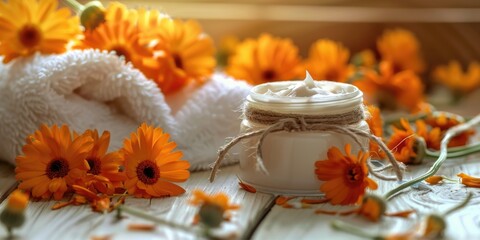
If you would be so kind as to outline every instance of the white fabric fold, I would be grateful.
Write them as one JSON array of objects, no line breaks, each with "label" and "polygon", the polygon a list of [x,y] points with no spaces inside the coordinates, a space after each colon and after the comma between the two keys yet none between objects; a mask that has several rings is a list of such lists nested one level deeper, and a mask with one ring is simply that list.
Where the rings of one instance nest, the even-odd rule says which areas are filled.
[{"label": "white fabric fold", "polygon": [[214,161],[217,149],[225,139],[238,133],[240,113],[234,111],[248,93],[250,87],[244,83],[229,79],[221,75],[216,75],[208,82],[196,90],[174,117],[163,95],[154,82],[149,80],[139,71],[114,54],[92,50],[75,50],[59,55],[43,55],[37,54],[28,58],[16,60],[10,64],[0,66],[0,158],[14,164],[15,157],[19,154],[27,136],[35,131],[43,123],[48,125],[57,124],[68,124],[73,131],[82,132],[88,129],[109,130],[111,134],[110,151],[117,150],[122,146],[123,140],[143,122],[163,128],[179,146],[184,153],[184,159],[190,161],[193,169],[205,169],[209,163]]}]

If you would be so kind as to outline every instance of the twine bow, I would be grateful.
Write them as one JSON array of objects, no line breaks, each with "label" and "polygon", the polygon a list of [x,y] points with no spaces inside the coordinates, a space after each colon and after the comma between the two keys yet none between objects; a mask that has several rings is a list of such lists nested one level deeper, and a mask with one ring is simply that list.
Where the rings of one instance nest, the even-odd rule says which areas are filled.
[{"label": "twine bow", "polygon": [[369,171],[377,178],[385,180],[402,180],[403,177],[401,169],[403,169],[404,165],[396,161],[392,153],[379,137],[372,134],[347,125],[341,125],[329,123],[325,123],[317,122],[308,124],[303,116],[294,116],[296,117],[284,118],[280,118],[274,123],[265,128],[242,134],[234,138],[219,149],[217,158],[213,165],[209,180],[213,182],[222,161],[230,149],[242,140],[258,136],[260,137],[256,145],[256,158],[257,168],[265,174],[269,174],[264,164],[263,157],[262,148],[264,140],[269,134],[282,131],[289,132],[322,132],[329,131],[348,135],[358,144],[363,151],[367,152],[368,150],[361,142],[359,138],[367,138],[376,142],[381,149],[385,152],[390,163],[395,172],[396,176],[386,176],[379,173],[368,164]]}]

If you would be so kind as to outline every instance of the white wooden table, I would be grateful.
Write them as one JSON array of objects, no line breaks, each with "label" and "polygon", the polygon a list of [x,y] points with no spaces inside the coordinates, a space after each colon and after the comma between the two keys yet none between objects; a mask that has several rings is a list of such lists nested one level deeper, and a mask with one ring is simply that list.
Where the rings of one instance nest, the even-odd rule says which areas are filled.
[{"label": "white wooden table", "polygon": [[[263,239],[332,239],[356,239],[355,237],[334,230],[329,226],[332,220],[339,219],[367,230],[372,233],[402,232],[412,227],[418,217],[424,214],[443,210],[462,200],[468,191],[475,193],[473,199],[466,208],[447,217],[448,227],[446,233],[446,239],[480,239],[480,189],[467,188],[459,184],[445,184],[437,186],[422,184],[394,198],[388,205],[388,212],[400,210],[416,209],[419,214],[408,219],[384,218],[380,223],[371,223],[357,216],[344,217],[314,214],[315,209],[320,208],[326,210],[341,210],[346,208],[323,203],[307,209],[288,209],[274,204],[275,196],[269,194],[251,193],[239,188],[236,174],[239,166],[223,167],[214,183],[208,183],[209,171],[193,173],[190,179],[182,185],[187,191],[183,196],[151,200],[127,198],[126,204],[146,210],[158,217],[182,224],[190,224],[197,208],[188,204],[193,189],[200,189],[209,193],[221,191],[229,195],[234,202],[241,205],[241,209],[233,216],[232,223],[239,230],[240,238]],[[115,212],[104,215],[92,212],[88,206],[68,206],[62,209],[53,211],[51,208],[55,201],[31,202],[27,210],[27,220],[25,225],[14,233],[24,239],[89,239],[93,237],[109,236],[113,239],[196,239],[191,234],[159,225],[151,232],[128,231],[127,226],[131,223],[148,223],[147,221],[131,216],[120,221],[115,221]],[[474,155],[464,159],[448,160],[438,173],[452,177],[461,172],[480,176],[480,155]],[[5,204],[4,199],[15,186],[13,167],[0,163],[0,181],[1,209]],[[431,161],[420,166],[409,167],[405,179],[407,180],[423,172],[431,165]],[[382,193],[396,185],[396,182],[376,181],[380,184],[377,193]],[[0,227],[0,238],[7,235],[5,229]]]}]

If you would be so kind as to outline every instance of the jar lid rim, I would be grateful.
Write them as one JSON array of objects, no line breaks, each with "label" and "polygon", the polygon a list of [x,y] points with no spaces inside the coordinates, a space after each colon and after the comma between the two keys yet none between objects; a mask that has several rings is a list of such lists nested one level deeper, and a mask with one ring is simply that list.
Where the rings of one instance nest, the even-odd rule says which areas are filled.
[{"label": "jar lid rim", "polygon": [[350,84],[330,81],[319,81],[315,80],[314,83],[321,85],[329,85],[339,87],[347,92],[341,93],[336,93],[329,95],[317,95],[313,97],[297,97],[283,96],[265,95],[266,91],[270,89],[279,89],[299,83],[298,79],[297,81],[293,81],[271,82],[258,85],[252,88],[250,92],[250,99],[258,102],[271,103],[280,103],[295,104],[318,103],[332,103],[340,101],[344,101],[350,99],[355,99],[363,97],[363,93],[355,86]]}]

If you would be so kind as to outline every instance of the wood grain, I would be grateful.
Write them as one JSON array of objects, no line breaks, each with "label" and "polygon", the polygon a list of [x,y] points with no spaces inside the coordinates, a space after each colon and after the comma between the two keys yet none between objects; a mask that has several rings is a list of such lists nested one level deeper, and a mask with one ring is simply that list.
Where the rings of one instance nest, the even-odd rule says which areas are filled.
[{"label": "wood grain", "polygon": [[[276,205],[259,226],[252,239],[318,239],[326,236],[330,239],[357,239],[351,235],[336,231],[329,226],[331,222],[338,219],[364,229],[374,235],[383,235],[408,231],[424,216],[429,213],[442,212],[464,199],[469,191],[475,195],[467,207],[447,217],[446,239],[480,239],[480,217],[477,206],[480,202],[480,189],[474,188],[468,188],[458,183],[444,183],[435,187],[422,182],[410,190],[395,197],[388,203],[388,212],[393,212],[414,209],[418,211],[418,215],[405,219],[386,217],[379,223],[371,223],[357,216],[340,216],[318,215],[314,213],[316,208],[332,211],[344,211],[352,207],[333,206],[329,204],[322,204],[313,209],[287,209]],[[480,170],[479,165],[480,155],[475,155],[465,159],[448,160],[437,174],[456,178],[456,174],[463,172],[478,176],[480,176]],[[420,166],[409,167],[405,180],[410,179],[423,173],[431,166],[433,161],[431,160]],[[377,181],[379,188],[375,193],[381,194],[396,186],[396,182]]]},{"label": "wood grain", "polygon": [[[150,223],[144,220],[125,214],[126,218],[117,222],[113,213],[104,215],[92,212],[88,206],[69,206],[59,210],[50,210],[55,201],[49,201],[31,202],[27,210],[27,220],[25,225],[15,233],[25,239],[88,239],[94,237],[109,236],[113,239],[193,239],[197,238],[191,234],[158,225],[152,232],[136,232],[127,230],[127,226],[132,223]],[[188,204],[193,189],[200,189],[208,193],[221,192],[228,194],[233,202],[241,205],[241,209],[233,216],[230,228],[238,229],[239,234],[248,234],[249,230],[257,225],[260,217],[269,207],[274,198],[272,195],[256,193],[256,194],[249,193],[239,188],[236,174],[238,166],[224,167],[213,184],[208,182],[209,171],[193,173],[191,177],[183,186],[187,191],[183,196],[149,200],[143,199],[127,198],[126,204],[145,210],[158,217],[181,224],[190,225],[197,208]],[[0,227],[0,236],[5,236],[5,230]]]}]

